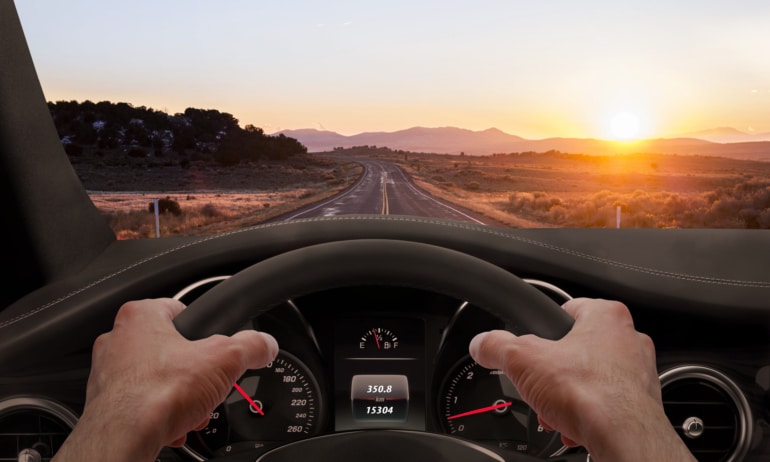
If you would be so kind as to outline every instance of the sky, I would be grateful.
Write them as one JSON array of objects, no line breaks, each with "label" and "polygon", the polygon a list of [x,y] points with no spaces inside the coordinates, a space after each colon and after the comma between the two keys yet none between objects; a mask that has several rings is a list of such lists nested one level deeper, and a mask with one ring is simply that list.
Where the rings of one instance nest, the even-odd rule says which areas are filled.
[{"label": "sky", "polygon": [[572,137],[607,138],[669,137],[727,125],[748,133],[770,133],[770,0],[652,0],[640,1],[568,0],[384,1],[130,0],[16,0],[16,4],[47,100],[120,101],[175,113],[190,107],[220,110],[270,133],[287,129],[315,128],[349,135],[370,131],[393,131],[414,127],[459,127],[478,131],[494,127],[525,138]]}]

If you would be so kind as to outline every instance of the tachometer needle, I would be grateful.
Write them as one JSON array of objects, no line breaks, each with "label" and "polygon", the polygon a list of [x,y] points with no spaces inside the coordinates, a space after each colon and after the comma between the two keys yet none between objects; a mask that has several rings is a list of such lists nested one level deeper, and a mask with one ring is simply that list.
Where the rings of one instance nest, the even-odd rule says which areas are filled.
[{"label": "tachometer needle", "polygon": [[472,415],[478,414],[510,406],[513,402],[505,402],[473,410],[457,414],[447,417],[447,420],[451,420]]},{"label": "tachometer needle", "polygon": [[247,401],[260,415],[264,416],[264,412],[262,410],[248,394],[236,383],[233,386]]}]

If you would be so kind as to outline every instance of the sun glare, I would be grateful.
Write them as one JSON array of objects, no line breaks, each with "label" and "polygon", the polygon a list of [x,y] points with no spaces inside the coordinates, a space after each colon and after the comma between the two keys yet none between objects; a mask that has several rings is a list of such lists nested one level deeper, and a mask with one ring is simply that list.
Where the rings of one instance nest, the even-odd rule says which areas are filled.
[{"label": "sun glare", "polygon": [[636,115],[630,112],[620,112],[615,114],[610,121],[610,133],[613,138],[617,140],[626,141],[635,139],[639,136],[640,130],[640,120]]}]

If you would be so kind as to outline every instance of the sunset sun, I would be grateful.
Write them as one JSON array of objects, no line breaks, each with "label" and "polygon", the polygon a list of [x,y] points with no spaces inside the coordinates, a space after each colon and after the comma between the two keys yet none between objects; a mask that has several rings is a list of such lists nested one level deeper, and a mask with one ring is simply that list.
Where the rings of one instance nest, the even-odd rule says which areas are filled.
[{"label": "sunset sun", "polygon": [[640,130],[640,121],[637,115],[630,112],[619,112],[612,116],[610,123],[610,133],[613,139],[625,141],[635,139],[639,136]]}]

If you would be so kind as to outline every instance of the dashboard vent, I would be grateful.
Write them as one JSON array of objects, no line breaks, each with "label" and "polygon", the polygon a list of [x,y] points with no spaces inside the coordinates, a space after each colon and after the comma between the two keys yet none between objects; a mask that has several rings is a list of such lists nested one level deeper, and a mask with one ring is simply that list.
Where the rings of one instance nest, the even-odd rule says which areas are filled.
[{"label": "dashboard vent", "polygon": [[731,462],[741,460],[748,449],[751,432],[751,416],[749,407],[745,397],[735,383],[722,373],[710,368],[699,366],[681,366],[661,374],[662,397],[665,413],[681,438],[699,462]]},{"label": "dashboard vent", "polygon": [[42,461],[49,461],[61,446],[75,425],[77,418],[70,410],[60,404],[49,400],[32,397],[15,397],[0,401],[0,462],[17,461],[19,453],[23,450],[29,450],[36,451],[40,456]]}]

